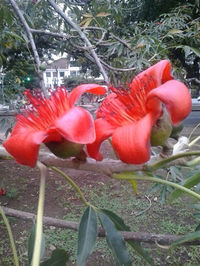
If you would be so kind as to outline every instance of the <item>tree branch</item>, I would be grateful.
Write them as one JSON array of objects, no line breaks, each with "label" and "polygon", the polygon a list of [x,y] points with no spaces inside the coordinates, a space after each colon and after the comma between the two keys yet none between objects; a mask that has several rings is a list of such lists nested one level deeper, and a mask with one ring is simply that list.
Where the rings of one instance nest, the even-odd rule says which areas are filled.
[{"label": "tree branch", "polygon": [[115,39],[121,43],[125,46],[130,50],[132,51],[133,50],[127,42],[123,40],[111,33],[111,35],[110,33],[111,37]]},{"label": "tree branch", "polygon": [[[153,234],[142,232],[135,232],[121,231],[122,237],[123,235],[124,240],[133,240],[146,243],[165,245],[169,245],[173,243],[173,242],[178,240],[183,236],[173,235]],[[45,216],[44,215],[43,220],[44,225],[49,226],[54,226],[67,229],[78,230],[79,224],[75,222],[71,221],[63,220]],[[32,213],[22,211],[9,208],[3,206],[3,210],[6,215],[14,217],[25,220],[34,220],[36,219],[36,215]],[[195,241],[186,242],[181,245],[200,245],[200,240],[193,240]],[[98,236],[101,237],[105,237],[105,233],[103,229],[99,227],[98,232]]]},{"label": "tree branch", "polygon": [[105,71],[95,51],[92,47],[92,45],[84,33],[79,26],[70,19],[56,4],[53,0],[47,0],[49,3],[62,18],[74,29],[76,30],[79,35],[88,47],[90,47],[90,52],[93,57],[95,61],[95,62],[99,68],[99,69],[103,76],[106,83],[109,84],[109,79],[106,72]]},{"label": "tree branch", "polygon": [[73,36],[68,34],[53,32],[48,31],[44,30],[32,29],[31,27],[30,30],[33,34],[42,34],[49,35],[53,37],[62,38],[68,40],[71,38],[75,37]]},{"label": "tree branch", "polygon": [[40,66],[41,64],[39,56],[37,50],[34,40],[31,30],[18,6],[14,0],[9,0],[15,12],[19,18],[21,22],[24,27],[28,37],[33,53],[34,57],[37,67],[37,72],[40,78],[40,85],[45,96],[47,96],[47,91],[45,87],[42,73],[40,69]]},{"label": "tree branch", "polygon": [[[158,169],[158,163],[162,168],[163,166],[162,162],[163,158],[158,155],[151,158],[147,163],[138,165],[130,164],[123,163],[122,161],[118,160],[109,159],[107,158],[101,161],[97,161],[88,157],[86,162],[80,161],[76,159],[68,158],[70,159],[62,159],[57,157],[51,153],[43,151],[40,151],[38,160],[44,164],[48,167],[52,166],[66,168],[81,170],[104,174],[110,176],[114,173],[120,173],[128,171],[144,171],[148,169],[149,171]],[[182,154],[184,155],[180,154],[176,155],[176,160],[172,161],[168,160],[168,161],[165,165],[169,166],[169,165],[186,165],[186,160],[180,157],[186,156],[186,153]],[[7,152],[3,146],[0,146],[0,158],[5,159],[12,159],[11,155]],[[188,152],[188,156],[196,155],[200,155],[200,151],[194,151]]]},{"label": "tree branch", "polygon": [[[104,61],[101,59],[100,58],[101,63],[105,66],[106,69],[111,70],[115,72],[124,72],[133,71],[137,69],[135,67],[126,69],[124,68],[116,68],[108,64]],[[85,55],[89,60],[94,62],[93,58],[87,53],[85,53]]]}]

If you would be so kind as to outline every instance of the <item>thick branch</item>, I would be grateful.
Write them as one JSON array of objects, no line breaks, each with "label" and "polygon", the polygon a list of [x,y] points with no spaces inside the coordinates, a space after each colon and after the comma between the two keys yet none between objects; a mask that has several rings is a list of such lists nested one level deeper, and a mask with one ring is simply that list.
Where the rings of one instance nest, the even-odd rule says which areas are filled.
[{"label": "thick branch", "polygon": [[[104,161],[96,161],[93,159],[87,158],[86,162],[79,161],[75,159],[61,159],[57,157],[51,153],[42,151],[40,151],[38,160],[49,167],[52,166],[81,170],[93,172],[100,173],[110,176],[114,173],[121,173],[127,171],[143,171],[147,169],[151,170],[151,166],[161,162],[163,160],[159,155],[151,158],[152,159],[147,162],[149,163],[137,165],[129,164],[124,163],[119,160],[107,159],[102,160]],[[8,152],[7,152],[3,146],[0,146],[0,158],[4,159],[8,158],[12,158]],[[186,162],[184,158],[177,158],[177,159],[173,161],[169,161],[170,165],[185,165]],[[194,153],[190,152],[189,155],[194,155],[199,153],[194,151]],[[200,151],[199,154],[200,156]]]},{"label": "thick branch", "polygon": [[[125,171],[135,171],[144,170],[144,165],[136,165],[126,164],[118,160],[106,159],[102,160],[104,161],[96,162],[95,160],[88,158],[86,162],[79,161],[74,159],[61,159],[57,157],[51,153],[42,151],[40,151],[39,157],[39,161],[49,167],[52,166],[67,168],[81,170],[89,171],[93,172],[102,173],[107,175],[111,175],[113,173],[117,173]],[[0,146],[0,158],[11,158],[10,154],[7,152],[3,146]]]},{"label": "thick branch", "polygon": [[105,62],[102,60],[100,60],[103,65],[109,69],[118,72],[116,71],[120,72],[135,71],[136,69],[136,67],[125,69],[127,68],[116,68],[109,65]]},{"label": "thick branch", "polygon": [[125,41],[123,40],[111,33],[111,37],[112,37],[117,40],[125,46],[130,50],[132,50],[132,49],[129,44]]},{"label": "thick branch", "polygon": [[87,46],[90,47],[90,52],[93,57],[103,76],[106,83],[109,84],[109,79],[98,57],[95,51],[92,47],[92,45],[84,33],[79,26],[75,23],[59,8],[53,0],[47,0],[49,3],[62,18],[74,29],[75,29]]},{"label": "thick branch", "polygon": [[[179,240],[182,236],[174,235],[152,234],[143,232],[131,232],[123,231],[121,233],[125,240],[133,240],[141,242],[149,243],[153,244],[168,245],[172,244],[175,241]],[[75,222],[48,217],[44,216],[43,221],[44,225],[70,229],[74,230],[78,230],[79,224]],[[4,207],[3,206],[3,210],[6,215],[14,217],[25,220],[34,220],[36,219],[36,215],[32,213],[16,210],[10,208]],[[193,240],[195,241],[186,242],[181,245],[200,245],[200,240]],[[103,229],[99,228],[98,232],[98,236],[101,237],[105,237],[105,233]]]},{"label": "thick branch", "polygon": [[40,85],[45,95],[47,96],[47,91],[46,91],[43,79],[42,72],[40,70],[40,66],[41,64],[39,56],[37,50],[34,40],[31,30],[18,6],[14,0],[9,0],[12,6],[15,11],[15,12],[19,18],[26,31],[33,53],[35,61],[37,65],[37,70],[38,74],[40,77]]},{"label": "thick branch", "polygon": [[48,31],[44,30],[32,29],[29,30],[34,34],[40,34],[44,35],[42,34],[48,35],[53,37],[62,38],[68,40],[71,38],[75,37],[68,34],[53,32]]},{"label": "thick branch", "polygon": [[[104,65],[107,70],[111,70],[115,72],[124,72],[133,71],[137,69],[135,67],[126,69],[127,68],[116,68],[108,64],[101,59],[100,60],[103,65]],[[85,51],[85,55],[89,60],[94,62],[93,58],[86,52]]]}]

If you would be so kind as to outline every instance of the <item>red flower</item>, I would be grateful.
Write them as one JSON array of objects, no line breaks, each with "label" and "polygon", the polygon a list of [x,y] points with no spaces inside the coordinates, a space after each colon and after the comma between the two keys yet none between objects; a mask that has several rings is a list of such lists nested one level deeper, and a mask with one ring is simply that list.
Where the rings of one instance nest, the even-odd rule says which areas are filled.
[{"label": "red flower", "polygon": [[95,143],[87,145],[88,154],[97,160],[101,160],[103,156],[99,153],[99,149],[102,142],[109,137],[112,136],[112,145],[121,160],[127,163],[138,164],[148,161],[150,157],[150,138],[152,127],[162,115],[163,105],[165,105],[165,107],[169,113],[172,124],[177,124],[186,117],[187,117],[191,110],[191,98],[187,87],[182,83],[173,79],[170,72],[171,70],[170,62],[167,60],[163,60],[144,71],[135,77],[127,89],[118,89],[111,87],[112,93],[105,98],[97,113],[97,120],[95,121],[96,135]]},{"label": "red flower", "polygon": [[0,190],[0,195],[3,196],[5,195],[5,191],[2,187]]},{"label": "red flower", "polygon": [[[80,145],[94,142],[96,137],[94,123],[93,119],[90,113],[84,109],[73,105],[85,91],[96,94],[105,94],[105,88],[95,84],[84,84],[76,87],[69,95],[64,87],[59,88],[47,99],[41,96],[34,96],[28,89],[25,93],[26,97],[29,99],[31,106],[21,114],[17,115],[17,122],[11,134],[10,138],[3,143],[4,146],[9,153],[15,158],[18,163],[34,167],[36,163],[38,155],[39,147],[42,142],[47,145],[52,144],[53,148],[57,142],[59,149],[60,149],[59,143],[65,145],[67,140],[67,145],[70,143],[73,145],[76,143]],[[67,146],[68,150],[70,147]]]}]

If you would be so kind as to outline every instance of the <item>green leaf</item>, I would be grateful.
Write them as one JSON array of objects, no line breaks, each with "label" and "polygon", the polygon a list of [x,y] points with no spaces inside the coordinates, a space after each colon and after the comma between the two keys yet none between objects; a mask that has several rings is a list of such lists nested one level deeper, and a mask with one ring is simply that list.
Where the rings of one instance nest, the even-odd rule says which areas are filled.
[{"label": "green leaf", "polygon": [[138,193],[137,188],[137,184],[135,180],[133,179],[129,181],[131,184],[134,191],[137,196]]},{"label": "green leaf", "polygon": [[165,202],[166,197],[166,193],[167,189],[166,191],[166,186],[163,186],[160,194],[160,202],[162,206]]},{"label": "green leaf", "polygon": [[183,32],[182,30],[177,29],[173,29],[169,31],[168,34],[179,34]]},{"label": "green leaf", "polygon": [[178,240],[172,243],[171,247],[173,247],[177,246],[186,242],[192,241],[197,239],[200,238],[200,231],[196,231],[191,233],[185,235],[185,236],[182,237]]},{"label": "green leaf", "polygon": [[153,194],[162,188],[162,185],[158,183],[158,184],[153,185],[149,190],[148,188],[148,192],[147,190],[148,194]]},{"label": "green leaf", "polygon": [[146,260],[146,262],[150,263],[148,264],[153,266],[155,265],[152,258],[151,259],[145,249],[143,249],[140,243],[141,242],[137,242],[133,240],[128,240],[127,243],[142,257]]},{"label": "green leaf", "polygon": [[[187,179],[183,185],[183,187],[189,188],[189,189],[193,187],[199,183],[200,181],[200,172],[196,174]],[[170,204],[173,200],[174,200],[181,196],[181,195],[183,192],[182,190],[176,189],[175,189],[173,193],[171,195],[168,201],[169,201]]]},{"label": "green leaf", "polygon": [[195,231],[200,231],[200,223],[195,229]]},{"label": "green leaf", "polygon": [[105,209],[101,209],[102,214],[103,213],[110,218],[110,220],[114,223],[116,228],[118,229],[116,230],[125,231],[130,231],[130,227],[125,224],[123,220],[123,219],[113,212],[109,210]]},{"label": "green leaf", "polygon": [[176,47],[179,48],[183,48],[185,52],[186,58],[191,52],[195,53],[199,58],[200,56],[200,50],[196,48],[190,46],[184,45],[180,45]]},{"label": "green leaf", "polygon": [[[113,223],[114,223],[117,230],[124,231],[131,231],[130,227],[126,225],[121,217],[120,217],[116,214],[109,210],[105,209],[101,209],[101,213],[102,212],[107,216],[108,216]],[[142,248],[140,243],[135,241],[136,240],[130,240],[126,241],[136,252],[146,260],[150,265],[154,265],[154,264],[153,260],[149,257],[146,251]]]},{"label": "green leaf", "polygon": [[[36,224],[33,224],[32,228],[31,228],[28,240],[28,257],[29,265],[31,265],[32,258],[34,249],[35,238],[36,228]],[[45,250],[45,241],[44,234],[42,234],[42,239],[41,248],[40,259],[44,256]]]},{"label": "green leaf", "polygon": [[40,266],[66,266],[66,262],[69,260],[69,256],[65,250],[61,249],[54,249],[52,253],[50,258],[41,263]]},{"label": "green leaf", "polygon": [[15,33],[10,31],[9,33],[9,31],[5,31],[5,33],[6,33],[12,37],[21,41],[24,42],[24,39],[20,37],[20,36]]},{"label": "green leaf", "polygon": [[131,266],[131,261],[123,239],[120,233],[116,228],[114,224],[103,212],[99,212],[99,216],[102,226],[104,229],[106,234],[106,238],[110,248],[111,248],[113,255],[116,261],[119,265],[130,266]]},{"label": "green leaf", "polygon": [[191,51],[193,51],[199,58],[200,56],[200,50],[196,48],[192,47],[190,47]]},{"label": "green leaf", "polygon": [[77,261],[77,265],[83,266],[84,265],[86,261],[88,256],[91,252],[95,243],[97,236],[97,220],[96,213],[93,209],[92,207],[88,207],[84,213],[81,220],[79,227],[78,238],[78,244]]}]

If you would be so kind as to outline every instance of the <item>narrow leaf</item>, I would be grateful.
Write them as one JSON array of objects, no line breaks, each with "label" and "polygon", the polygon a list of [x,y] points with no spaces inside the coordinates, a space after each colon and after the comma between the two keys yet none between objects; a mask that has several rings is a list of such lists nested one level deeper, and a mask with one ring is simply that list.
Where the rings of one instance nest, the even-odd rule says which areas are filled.
[{"label": "narrow leaf", "polygon": [[[101,209],[101,213],[102,212],[109,217],[112,222],[114,223],[117,230],[124,231],[131,231],[130,227],[126,225],[121,217],[120,217],[116,214],[109,210],[105,209]],[[140,243],[133,240],[130,240],[126,241],[133,249],[151,265],[155,265],[154,264],[153,260],[149,257],[147,253],[142,247]]]},{"label": "narrow leaf", "polygon": [[130,227],[125,224],[123,220],[123,219],[113,212],[109,210],[105,209],[101,209],[102,214],[103,213],[110,218],[110,220],[114,223],[116,228],[118,229],[116,230],[125,231],[130,231]]},{"label": "narrow leaf", "polygon": [[189,48],[192,50],[199,58],[200,56],[200,50],[196,48],[192,47]]},{"label": "narrow leaf", "polygon": [[97,220],[96,213],[93,209],[92,207],[88,207],[84,213],[81,220],[79,227],[78,238],[78,247],[77,260],[77,264],[78,266],[82,266],[86,264],[85,263],[94,246],[97,236]]},{"label": "narrow leaf", "polygon": [[184,235],[186,236],[181,237],[179,240],[178,240],[174,242],[172,242],[174,243],[170,246],[173,247],[177,246],[186,242],[192,241],[197,239],[200,238],[200,232],[199,230],[194,232]]},{"label": "narrow leaf", "polygon": [[[198,173],[194,175],[187,179],[183,185],[183,187],[190,188],[194,187],[196,185],[200,182],[200,172],[198,172]],[[171,195],[169,199],[169,202],[171,202],[176,199],[182,195],[183,191],[178,189],[175,189],[173,193]]]},{"label": "narrow leaf", "polygon": [[200,223],[195,229],[195,231],[200,231]]},{"label": "narrow leaf", "polygon": [[114,224],[104,213],[100,212],[99,211],[99,216],[102,226],[104,229],[106,233],[106,238],[110,248],[111,248],[113,255],[116,261],[119,265],[130,266],[131,266],[131,261],[123,239],[120,233],[116,228]]},{"label": "narrow leaf", "polygon": [[166,191],[166,186],[163,186],[160,194],[160,202],[162,206],[165,202],[166,197],[166,193],[167,189]]},{"label": "narrow leaf", "polygon": [[173,29],[168,32],[170,34],[179,34],[183,32],[182,30],[177,29]]},{"label": "narrow leaf", "polygon": [[24,42],[24,39],[20,37],[20,36],[15,33],[11,31],[9,32],[10,31],[5,31],[7,34],[16,39],[18,39],[23,42]]},{"label": "narrow leaf", "polygon": [[139,243],[141,242],[137,242],[133,240],[128,240],[127,242],[139,255],[145,259],[145,261],[149,263],[149,265],[155,266],[153,265],[155,265],[152,258],[150,258],[146,250],[142,248],[141,244]]},{"label": "narrow leaf", "polygon": [[40,266],[66,266],[67,261],[69,260],[69,256],[65,250],[61,249],[54,249],[52,253],[50,258],[41,263]]},{"label": "narrow leaf", "polygon": [[98,17],[106,17],[110,15],[110,13],[102,12],[99,13],[95,16]]},{"label": "narrow leaf", "polygon": [[88,27],[91,22],[93,18],[87,18],[83,20],[80,24],[80,26],[84,29]]},{"label": "narrow leaf", "polygon": [[133,179],[131,180],[129,180],[131,184],[136,195],[138,194],[137,185],[136,181]]},{"label": "narrow leaf", "polygon": [[92,18],[93,16],[93,15],[89,13],[86,13],[82,15],[87,18]]}]

